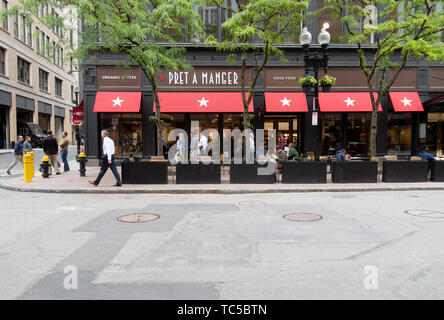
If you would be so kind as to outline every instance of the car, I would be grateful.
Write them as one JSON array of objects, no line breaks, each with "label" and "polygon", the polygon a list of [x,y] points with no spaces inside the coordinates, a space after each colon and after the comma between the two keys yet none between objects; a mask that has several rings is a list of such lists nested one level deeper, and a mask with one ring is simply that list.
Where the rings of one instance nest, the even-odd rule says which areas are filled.
[{"label": "car", "polygon": [[28,122],[24,122],[22,123],[18,123],[18,135],[22,135],[23,137],[30,136],[31,138],[31,146],[34,148],[39,147],[41,148],[43,144],[43,139],[47,137],[47,136],[43,131],[38,124]]}]

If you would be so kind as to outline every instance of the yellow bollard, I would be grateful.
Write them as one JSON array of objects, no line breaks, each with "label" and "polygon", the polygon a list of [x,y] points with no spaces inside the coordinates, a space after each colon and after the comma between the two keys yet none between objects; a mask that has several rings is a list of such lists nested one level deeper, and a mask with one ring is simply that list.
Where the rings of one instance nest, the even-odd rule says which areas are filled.
[{"label": "yellow bollard", "polygon": [[26,154],[26,155],[23,156],[24,174],[24,182],[27,183],[32,182],[32,171],[31,173],[32,167],[32,162],[31,155]]},{"label": "yellow bollard", "polygon": [[27,154],[31,155],[32,165],[31,169],[32,171],[32,177],[35,177],[35,173],[34,158],[34,153],[32,152],[28,152]]}]

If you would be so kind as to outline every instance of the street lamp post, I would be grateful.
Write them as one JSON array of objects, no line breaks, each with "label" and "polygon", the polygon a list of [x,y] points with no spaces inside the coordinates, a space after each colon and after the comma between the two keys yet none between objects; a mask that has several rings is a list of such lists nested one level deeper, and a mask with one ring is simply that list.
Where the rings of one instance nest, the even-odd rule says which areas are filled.
[{"label": "street lamp post", "polygon": [[[319,94],[319,80],[318,78],[319,68],[323,68],[326,74],[328,70],[328,63],[329,59],[328,52],[328,47],[330,40],[330,35],[327,30],[329,27],[328,23],[324,23],[324,24],[318,37],[318,41],[321,46],[322,50],[322,56],[319,56],[318,52],[314,52],[314,54],[310,56],[309,47],[311,43],[312,36],[305,26],[300,36],[300,42],[304,51],[304,63],[305,75],[307,76],[310,69],[313,69],[314,77],[316,80],[316,84],[314,88],[314,95],[313,112],[319,112],[318,100]],[[316,122],[313,126],[314,130],[315,146],[315,160],[319,162],[319,130]]]},{"label": "street lamp post", "polygon": [[[75,130],[76,134],[77,148],[77,157],[80,153],[80,145],[81,147],[80,140],[80,126],[78,125],[76,125],[76,129]],[[75,97],[75,102],[77,108],[79,104],[79,87],[76,86],[74,89]]]}]

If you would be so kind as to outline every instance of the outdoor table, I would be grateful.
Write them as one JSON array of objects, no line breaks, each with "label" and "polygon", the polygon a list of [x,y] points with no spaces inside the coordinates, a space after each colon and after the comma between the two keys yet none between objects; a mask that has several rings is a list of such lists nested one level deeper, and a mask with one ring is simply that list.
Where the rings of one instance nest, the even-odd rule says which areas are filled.
[{"label": "outdoor table", "polygon": [[327,161],[281,161],[282,165],[282,183],[326,183],[327,181]]},{"label": "outdoor table", "polygon": [[378,180],[378,162],[374,161],[355,161],[345,161],[341,162],[337,161],[332,162],[332,183],[376,183]]},{"label": "outdoor table", "polygon": [[432,161],[431,168],[431,181],[436,182],[444,182],[444,161],[440,160],[436,160],[438,161]]},{"label": "outdoor table", "polygon": [[168,161],[138,161],[132,162],[128,160],[124,160],[121,164],[122,182],[124,184],[168,184]]},{"label": "outdoor table", "polygon": [[[266,167],[268,163],[260,164],[256,162],[253,164],[249,164],[245,163],[239,164],[230,164],[230,183],[235,184],[271,184],[275,183],[275,170],[273,170],[273,174],[265,175],[258,175],[258,167]],[[274,163],[270,163],[270,166],[277,165]]]},{"label": "outdoor table", "polygon": [[428,161],[423,160],[419,161],[410,161],[400,160],[396,161],[388,160],[383,160],[383,169],[382,182],[427,182],[428,179],[429,167]]},{"label": "outdoor table", "polygon": [[221,168],[220,164],[210,163],[204,163],[200,162],[197,164],[186,164],[180,163],[176,164],[176,184],[221,184]]}]

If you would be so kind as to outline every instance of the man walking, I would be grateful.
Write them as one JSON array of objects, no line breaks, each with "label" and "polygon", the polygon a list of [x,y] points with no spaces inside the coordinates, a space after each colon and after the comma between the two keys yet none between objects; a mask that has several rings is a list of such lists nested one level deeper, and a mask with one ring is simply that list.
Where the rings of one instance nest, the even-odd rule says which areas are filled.
[{"label": "man walking", "polygon": [[7,172],[8,175],[11,175],[10,170],[16,165],[20,162],[21,162],[23,166],[23,136],[19,135],[17,138],[17,140],[14,145],[14,160],[8,168],[6,172]]},{"label": "man walking", "polygon": [[64,164],[64,172],[68,172],[70,170],[67,158],[68,154],[68,149],[69,141],[67,137],[68,136],[67,132],[63,132],[62,135],[62,139],[59,145],[60,149],[60,153],[62,160]]},{"label": "man walking", "polygon": [[115,149],[114,142],[109,136],[109,132],[105,130],[102,130],[101,135],[103,142],[103,155],[101,168],[99,173],[95,181],[89,181],[89,183],[95,186],[98,186],[101,180],[105,174],[109,167],[110,168],[116,180],[116,184],[113,186],[120,187],[121,185],[121,180],[118,172],[116,166],[114,157]]},{"label": "man walking", "polygon": [[[43,150],[44,152],[48,157],[51,164],[54,168],[56,172],[56,176],[60,174],[57,158],[58,148],[57,140],[54,138],[51,130],[50,129],[47,133],[47,137],[43,140]],[[49,167],[49,174],[52,174],[52,169],[53,168]]]},{"label": "man walking", "polygon": [[31,137],[26,135],[25,140],[23,144],[23,150],[25,154],[29,152],[32,152]]}]

